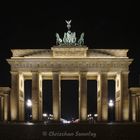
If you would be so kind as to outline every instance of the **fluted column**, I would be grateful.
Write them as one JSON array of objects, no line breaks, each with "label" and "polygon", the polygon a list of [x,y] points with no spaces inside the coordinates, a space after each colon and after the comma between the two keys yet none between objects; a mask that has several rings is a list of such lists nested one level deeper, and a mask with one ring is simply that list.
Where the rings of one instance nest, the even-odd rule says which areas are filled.
[{"label": "fluted column", "polygon": [[43,96],[42,93],[43,95],[42,90],[42,76],[43,75],[39,74],[39,120],[41,121],[42,120],[43,108]]},{"label": "fluted column", "polygon": [[13,121],[24,121],[24,81],[23,74],[19,72],[11,72],[11,87],[10,102],[11,119]]},{"label": "fluted column", "polygon": [[122,121],[129,121],[129,98],[128,83],[128,72],[122,72],[121,75],[121,83],[122,97],[121,101],[122,103]]},{"label": "fluted column", "polygon": [[86,74],[88,73],[84,72],[80,72],[79,75],[79,117],[80,121],[86,121],[87,119],[87,83]]},{"label": "fluted column", "polygon": [[0,114],[1,116],[1,120],[4,120],[4,97],[1,96],[1,102],[0,100],[1,105],[0,103],[1,111],[0,113],[2,114]]},{"label": "fluted column", "polygon": [[19,87],[19,77],[18,72],[11,72],[11,89],[10,100],[10,104],[11,116],[11,120],[14,121],[18,121],[19,116],[18,115],[18,110],[19,112],[18,108],[18,104],[19,106],[18,101]]},{"label": "fluted column", "polygon": [[9,98],[8,94],[5,94],[4,99],[4,121],[8,121],[8,117],[9,113],[8,115],[9,111]]},{"label": "fluted column", "polygon": [[131,113],[132,111],[132,121],[135,122],[136,122],[136,98],[135,94],[133,95],[131,95],[132,109]]},{"label": "fluted column", "polygon": [[97,90],[98,88],[97,101],[97,107],[98,121],[108,121],[108,84],[107,77],[107,73],[101,73],[99,74],[97,79],[98,83],[97,86],[98,84]]},{"label": "fluted column", "polygon": [[135,98],[136,108],[136,120],[138,123],[139,119],[139,96],[138,95],[134,96],[137,98]]},{"label": "fluted column", "polygon": [[40,91],[40,86],[39,77],[39,73],[37,72],[32,72],[32,120],[35,121],[40,121],[42,118],[42,93]]},{"label": "fluted column", "polygon": [[121,121],[122,119],[122,95],[121,84],[122,86],[121,81],[122,83],[121,78],[121,73],[117,73],[116,75],[115,86],[116,84],[115,88],[116,92],[115,90],[115,121]]},{"label": "fluted column", "polygon": [[116,121],[129,121],[129,98],[128,83],[128,72],[121,72],[117,74],[116,79],[116,96],[115,107]]},{"label": "fluted column", "polygon": [[24,121],[24,113],[25,109],[24,102],[24,77],[22,72],[20,72],[19,75],[19,88],[18,101],[18,105],[19,111],[18,110],[19,115],[18,113],[19,116],[19,121]]},{"label": "fluted column", "polygon": [[60,81],[60,77],[59,72],[53,72],[53,111],[54,121],[60,121],[61,115],[61,92]]},{"label": "fluted column", "polygon": [[140,123],[140,96],[138,96],[138,120]]}]

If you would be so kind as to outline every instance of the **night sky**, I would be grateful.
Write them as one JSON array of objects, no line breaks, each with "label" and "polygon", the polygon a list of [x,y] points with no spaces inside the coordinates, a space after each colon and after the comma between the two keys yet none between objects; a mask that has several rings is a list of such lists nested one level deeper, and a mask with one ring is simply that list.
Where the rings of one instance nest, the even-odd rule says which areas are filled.
[{"label": "night sky", "polygon": [[[82,31],[85,33],[85,43],[90,49],[97,48],[126,49],[130,49],[128,56],[134,59],[133,63],[130,67],[129,86],[140,86],[140,65],[139,61],[140,49],[140,44],[139,37],[140,39],[139,24],[140,26],[139,17],[139,7],[138,3],[133,2],[129,1],[117,1],[109,2],[107,1],[101,2],[91,1],[94,3],[86,2],[87,3],[71,1],[59,2],[53,1],[50,3],[47,1],[46,5],[42,3],[41,6],[30,6],[27,4],[22,3],[18,5],[13,4],[9,6],[3,4],[0,13],[0,86],[10,86],[10,68],[6,60],[6,59],[11,57],[10,49],[13,48],[17,49],[24,48],[28,49],[32,48],[36,48],[40,49],[43,48],[50,49],[55,43],[55,33],[58,32],[62,38],[63,33],[67,31],[65,20],[72,19],[72,26],[71,30],[76,32],[78,37]],[[74,97],[70,98],[73,99]]]}]

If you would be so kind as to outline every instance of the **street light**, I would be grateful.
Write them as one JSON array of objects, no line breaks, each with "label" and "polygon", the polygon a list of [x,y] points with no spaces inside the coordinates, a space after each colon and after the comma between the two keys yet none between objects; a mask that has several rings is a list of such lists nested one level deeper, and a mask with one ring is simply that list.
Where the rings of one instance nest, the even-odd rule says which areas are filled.
[{"label": "street light", "polygon": [[110,99],[108,104],[110,108],[111,106],[111,109],[114,105],[114,101]]},{"label": "street light", "polygon": [[92,115],[93,114],[88,114],[88,117],[91,117]]},{"label": "street light", "polygon": [[43,113],[43,117],[47,117],[48,116],[47,113]]},{"label": "street light", "polygon": [[42,114],[44,123],[45,124],[49,123],[48,122],[48,114],[46,113],[44,113]]},{"label": "street light", "polygon": [[97,121],[98,115],[96,112],[94,115],[94,123],[98,122]]},{"label": "street light", "polygon": [[26,102],[27,108],[27,113],[28,121],[30,121],[32,117],[33,116],[29,113],[31,113],[32,101],[29,99],[28,98]]},{"label": "street light", "polygon": [[49,114],[49,120],[53,120],[53,115],[51,114]]},{"label": "street light", "polygon": [[110,117],[111,120],[109,121],[113,121],[113,113],[114,101],[110,99],[108,104],[111,110],[110,109],[110,113],[111,117],[110,115],[111,119]]},{"label": "street light", "polygon": [[94,114],[94,117],[98,117],[98,114]]},{"label": "street light", "polygon": [[32,102],[29,98],[26,103],[27,107],[31,107],[32,106]]},{"label": "street light", "polygon": [[88,118],[87,118],[89,122],[89,123],[93,123],[93,118],[92,114],[88,114]]}]

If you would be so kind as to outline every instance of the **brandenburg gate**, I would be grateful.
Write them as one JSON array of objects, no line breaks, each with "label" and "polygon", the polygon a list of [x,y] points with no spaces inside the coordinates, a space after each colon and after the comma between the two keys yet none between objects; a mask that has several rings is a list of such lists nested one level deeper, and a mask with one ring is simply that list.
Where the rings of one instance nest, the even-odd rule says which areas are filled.
[{"label": "brandenburg gate", "polygon": [[55,46],[50,49],[52,50],[42,49],[36,49],[32,50],[28,49],[21,50],[12,50],[13,55],[11,59],[8,59],[8,61],[11,66],[11,80],[12,78],[11,87],[11,119],[23,121],[24,119],[24,80],[28,79],[32,79],[32,117],[34,121],[42,120],[42,79],[52,79],[53,83],[53,112],[54,120],[60,120],[61,116],[61,80],[66,79],[79,79],[79,118],[82,122],[87,119],[87,80],[90,79],[97,80],[97,107],[98,121],[108,121],[108,91],[107,84],[108,79],[112,79],[116,81],[116,85],[115,106],[116,121],[125,121],[129,120],[129,101],[128,82],[129,64],[133,61],[127,57],[127,50],[120,50],[94,49],[90,50],[85,46]]},{"label": "brandenburg gate", "polygon": [[13,49],[11,58],[7,60],[11,67],[11,82],[10,105],[10,113],[11,121],[24,121],[25,101],[24,96],[24,81],[28,79],[32,79],[32,121],[42,121],[42,81],[44,80],[51,79],[53,89],[52,93],[53,101],[53,115],[54,121],[60,121],[61,115],[61,80],[69,80],[73,79],[79,81],[79,117],[80,121],[87,121],[87,80],[97,80],[97,107],[98,121],[108,121],[108,80],[115,80],[115,121],[130,121],[131,117],[130,97],[128,83],[129,66],[133,60],[127,57],[128,50],[122,49],[88,49],[88,47],[84,45],[84,33],[82,33],[78,42],[76,39],[76,33],[70,31],[71,24],[70,26],[71,21],[66,21],[67,23],[68,31],[64,35],[62,40],[57,32],[56,35],[56,45],[49,49]]}]

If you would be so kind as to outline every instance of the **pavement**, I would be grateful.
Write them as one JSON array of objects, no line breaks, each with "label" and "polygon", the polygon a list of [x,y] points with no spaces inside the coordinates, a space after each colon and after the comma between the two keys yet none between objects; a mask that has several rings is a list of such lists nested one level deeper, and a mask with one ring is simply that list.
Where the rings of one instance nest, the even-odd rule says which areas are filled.
[{"label": "pavement", "polygon": [[0,123],[0,140],[49,140],[86,140],[94,140],[92,139],[99,140],[135,140],[140,139],[140,123],[112,123],[114,122],[106,123],[101,123],[91,124],[83,123],[71,124],[67,124],[49,123],[51,124],[43,123],[35,123],[29,122],[25,123],[13,122],[15,123],[8,122],[5,123]]}]

